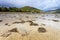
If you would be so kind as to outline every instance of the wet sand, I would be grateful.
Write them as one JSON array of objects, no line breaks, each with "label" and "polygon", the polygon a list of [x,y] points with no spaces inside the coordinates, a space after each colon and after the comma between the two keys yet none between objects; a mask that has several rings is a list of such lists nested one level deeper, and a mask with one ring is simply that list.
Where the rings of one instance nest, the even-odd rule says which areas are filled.
[{"label": "wet sand", "polygon": [[60,14],[43,14],[45,13],[41,14],[43,13],[39,14],[34,14],[30,13],[32,14],[27,13],[29,14],[25,13],[21,14],[23,13],[14,13],[8,12],[10,13],[0,13],[0,40],[60,40]]}]

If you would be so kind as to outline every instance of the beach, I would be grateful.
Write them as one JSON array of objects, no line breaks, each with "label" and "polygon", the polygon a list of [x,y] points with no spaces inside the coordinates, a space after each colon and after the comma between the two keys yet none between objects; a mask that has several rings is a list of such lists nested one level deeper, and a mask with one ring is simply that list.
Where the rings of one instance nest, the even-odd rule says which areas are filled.
[{"label": "beach", "polygon": [[41,14],[37,13],[39,14],[35,13],[36,14],[32,13],[31,14],[29,13],[22,13],[14,12],[16,13],[10,12],[1,12],[0,15],[0,40],[60,40],[60,14],[59,13],[57,14],[49,14],[39,13]]}]

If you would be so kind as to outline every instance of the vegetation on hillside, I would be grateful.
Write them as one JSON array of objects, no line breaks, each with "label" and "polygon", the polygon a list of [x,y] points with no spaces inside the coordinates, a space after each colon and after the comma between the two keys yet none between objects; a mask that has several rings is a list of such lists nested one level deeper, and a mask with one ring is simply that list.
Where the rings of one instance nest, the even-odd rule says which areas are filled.
[{"label": "vegetation on hillside", "polygon": [[8,7],[0,7],[0,12],[34,12],[39,13],[43,11],[36,8],[28,6],[26,6],[21,8],[12,7],[6,8]]},{"label": "vegetation on hillside", "polygon": [[56,9],[55,12],[56,13],[60,13],[60,9]]}]

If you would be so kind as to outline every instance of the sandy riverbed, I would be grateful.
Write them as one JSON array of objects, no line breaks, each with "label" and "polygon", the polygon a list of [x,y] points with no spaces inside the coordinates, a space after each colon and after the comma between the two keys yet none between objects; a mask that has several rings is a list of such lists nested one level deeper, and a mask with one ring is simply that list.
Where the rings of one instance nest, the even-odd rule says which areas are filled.
[{"label": "sandy riverbed", "polygon": [[60,14],[28,14],[24,13],[26,14],[16,13],[2,13],[4,14],[0,13],[0,40],[60,40]]}]

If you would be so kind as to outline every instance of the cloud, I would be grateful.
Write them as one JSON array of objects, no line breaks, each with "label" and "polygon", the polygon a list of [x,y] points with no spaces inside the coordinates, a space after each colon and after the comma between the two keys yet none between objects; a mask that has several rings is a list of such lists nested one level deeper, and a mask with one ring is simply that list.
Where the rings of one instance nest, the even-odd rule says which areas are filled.
[{"label": "cloud", "polygon": [[44,10],[49,10],[54,9],[60,7],[60,1],[59,3],[60,0],[0,0],[0,5],[4,5],[3,6],[5,5],[10,6],[8,5],[13,6],[19,7],[24,6],[31,6]]},{"label": "cloud", "polygon": [[44,2],[40,5],[45,8],[43,8],[44,10],[48,8],[58,7],[59,5],[58,6],[59,2],[58,4],[59,0],[48,0]]}]

